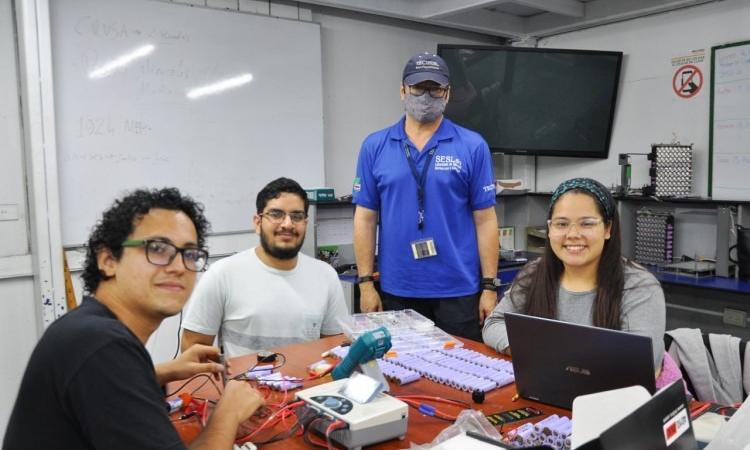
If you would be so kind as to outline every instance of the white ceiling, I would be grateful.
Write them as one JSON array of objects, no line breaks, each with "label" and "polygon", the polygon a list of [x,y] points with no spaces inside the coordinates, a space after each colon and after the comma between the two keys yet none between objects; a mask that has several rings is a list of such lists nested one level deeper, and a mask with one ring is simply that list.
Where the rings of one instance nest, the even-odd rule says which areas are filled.
[{"label": "white ceiling", "polygon": [[722,0],[303,0],[299,3],[325,6],[432,24],[524,41],[664,12]]}]

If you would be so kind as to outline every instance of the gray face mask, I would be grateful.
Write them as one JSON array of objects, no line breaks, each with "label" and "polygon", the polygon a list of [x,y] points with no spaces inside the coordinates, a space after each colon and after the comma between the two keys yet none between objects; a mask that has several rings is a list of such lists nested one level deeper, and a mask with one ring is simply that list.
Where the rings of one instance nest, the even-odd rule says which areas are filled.
[{"label": "gray face mask", "polygon": [[444,98],[434,98],[426,92],[420,96],[413,96],[407,91],[403,102],[405,112],[414,119],[421,123],[428,123],[433,122],[439,118],[443,113],[447,102]]}]

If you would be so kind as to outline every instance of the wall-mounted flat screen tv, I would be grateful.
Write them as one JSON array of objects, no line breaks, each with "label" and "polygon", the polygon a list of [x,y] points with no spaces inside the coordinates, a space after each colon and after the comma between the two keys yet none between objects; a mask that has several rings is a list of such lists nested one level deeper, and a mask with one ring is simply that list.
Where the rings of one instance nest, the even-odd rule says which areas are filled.
[{"label": "wall-mounted flat screen tv", "polygon": [[446,61],[451,72],[451,97],[445,112],[446,117],[463,126],[478,132],[486,139],[493,153],[521,155],[562,156],[608,158],[623,52],[486,46],[446,45],[440,44],[437,51]]}]

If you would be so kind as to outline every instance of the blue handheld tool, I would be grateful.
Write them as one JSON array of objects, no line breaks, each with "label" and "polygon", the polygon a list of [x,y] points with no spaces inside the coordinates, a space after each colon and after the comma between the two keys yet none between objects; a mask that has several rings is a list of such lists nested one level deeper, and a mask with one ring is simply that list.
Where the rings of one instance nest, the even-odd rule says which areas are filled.
[{"label": "blue handheld tool", "polygon": [[381,327],[374,330],[369,331],[363,334],[353,342],[346,357],[335,367],[332,373],[333,380],[336,380],[349,377],[356,368],[383,356],[391,347],[391,335],[385,327]]}]

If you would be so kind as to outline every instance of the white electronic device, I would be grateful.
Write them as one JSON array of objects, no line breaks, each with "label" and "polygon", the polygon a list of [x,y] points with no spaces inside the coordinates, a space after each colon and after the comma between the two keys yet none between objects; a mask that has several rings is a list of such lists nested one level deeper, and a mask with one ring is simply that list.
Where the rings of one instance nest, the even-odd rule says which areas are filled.
[{"label": "white electronic device", "polygon": [[350,449],[359,449],[364,446],[396,438],[402,439],[406,436],[408,417],[408,405],[402,401],[382,392],[375,395],[370,401],[363,403],[352,400],[343,394],[349,379],[341,379],[297,392],[295,397],[306,402],[308,406],[334,419],[338,419],[346,423],[346,427],[332,432],[331,439]]}]

